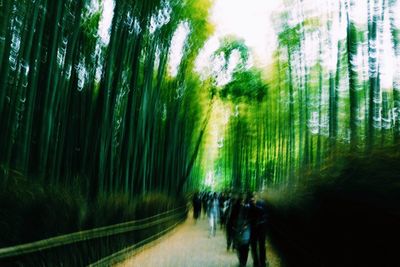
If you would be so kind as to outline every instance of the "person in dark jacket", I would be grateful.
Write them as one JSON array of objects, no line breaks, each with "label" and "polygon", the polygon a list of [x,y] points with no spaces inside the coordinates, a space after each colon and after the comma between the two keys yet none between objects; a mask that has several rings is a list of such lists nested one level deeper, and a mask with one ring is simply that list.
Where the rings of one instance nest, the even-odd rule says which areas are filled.
[{"label": "person in dark jacket", "polygon": [[225,227],[226,235],[227,246],[227,250],[228,252],[230,248],[234,249],[234,228],[237,217],[237,210],[239,209],[238,205],[240,205],[240,201],[238,197],[236,196],[231,198],[227,204],[226,217]]},{"label": "person in dark jacket", "polygon": [[250,239],[250,222],[249,217],[250,213],[250,208],[249,204],[244,201],[243,197],[239,197],[233,205],[230,216],[229,215],[228,223],[233,226],[234,238],[234,245],[237,251],[239,262],[239,267],[246,266],[247,261],[249,249]]},{"label": "person in dark jacket", "polygon": [[201,198],[203,213],[203,217],[207,217],[207,212],[209,196],[209,192],[203,192]]},{"label": "person in dark jacket", "polygon": [[250,222],[251,228],[250,243],[253,261],[254,263],[254,267],[266,267],[267,263],[266,262],[266,245],[265,247],[266,234],[267,214],[265,201],[259,198],[255,194],[251,195],[249,203],[250,207]]},{"label": "person in dark jacket", "polygon": [[201,212],[201,200],[199,195],[196,191],[196,193],[194,193],[192,201],[193,207],[193,217],[195,221],[195,223],[200,216]]}]

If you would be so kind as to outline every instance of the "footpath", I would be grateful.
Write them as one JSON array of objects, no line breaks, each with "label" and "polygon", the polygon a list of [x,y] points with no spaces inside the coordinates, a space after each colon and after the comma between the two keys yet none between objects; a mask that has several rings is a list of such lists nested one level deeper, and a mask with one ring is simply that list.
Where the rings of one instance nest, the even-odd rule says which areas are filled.
[{"label": "footpath", "polygon": [[[238,260],[235,251],[226,251],[225,232],[218,227],[218,229],[215,237],[209,237],[208,232],[208,220],[202,217],[195,223],[190,214],[188,219],[171,232],[157,241],[145,247],[124,262],[117,265],[114,267],[208,267],[238,267]],[[267,244],[267,256],[269,263],[269,267],[280,267],[279,260]],[[253,263],[250,250],[247,267],[252,267]]]}]

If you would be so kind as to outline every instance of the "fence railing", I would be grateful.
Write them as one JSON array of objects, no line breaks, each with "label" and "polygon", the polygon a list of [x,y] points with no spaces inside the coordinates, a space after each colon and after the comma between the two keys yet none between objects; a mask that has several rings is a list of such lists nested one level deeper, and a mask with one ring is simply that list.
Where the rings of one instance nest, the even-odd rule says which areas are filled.
[{"label": "fence railing", "polygon": [[131,246],[110,255],[96,262],[89,265],[88,267],[95,267],[110,266],[122,261],[128,257],[130,255],[136,250],[146,244],[162,236],[173,229],[180,223],[185,219],[182,219],[166,229],[143,240]]},{"label": "fence railing", "polygon": [[84,266],[97,261],[97,266],[101,266],[101,259],[117,253],[128,248],[138,247],[162,235],[173,228],[180,222],[186,218],[187,210],[187,206],[182,206],[153,216],[142,219],[73,233],[54,237],[29,243],[0,249],[0,266],[13,266],[17,265],[30,266],[34,266],[38,264],[46,266],[51,265],[58,265],[62,262],[53,262],[58,260],[65,261],[63,265],[70,263],[76,266]]}]

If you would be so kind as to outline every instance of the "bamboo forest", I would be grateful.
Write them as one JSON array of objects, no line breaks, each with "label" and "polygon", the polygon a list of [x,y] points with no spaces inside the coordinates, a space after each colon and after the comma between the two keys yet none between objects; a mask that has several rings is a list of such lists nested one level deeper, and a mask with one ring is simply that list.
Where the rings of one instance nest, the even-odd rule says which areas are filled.
[{"label": "bamboo forest", "polygon": [[[267,256],[270,267],[355,266],[400,266],[396,257],[400,231],[400,1],[396,0],[0,0],[0,266],[112,266],[122,260],[121,251],[129,252],[152,242],[192,218],[192,198],[213,192],[225,198],[254,193],[266,203],[267,225]],[[221,264],[197,263],[171,265],[161,262],[160,266],[234,266]]]}]

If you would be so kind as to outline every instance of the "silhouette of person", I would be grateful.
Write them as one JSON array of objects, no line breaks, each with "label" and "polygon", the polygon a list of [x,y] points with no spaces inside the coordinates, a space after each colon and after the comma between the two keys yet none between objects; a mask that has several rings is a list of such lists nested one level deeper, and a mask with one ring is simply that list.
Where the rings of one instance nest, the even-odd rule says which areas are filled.
[{"label": "silhouette of person", "polygon": [[259,198],[255,195],[251,195],[249,204],[250,206],[250,221],[251,231],[250,240],[250,244],[254,265],[254,267],[266,267],[266,248],[265,244],[266,236],[266,229],[267,217],[266,206],[265,201]]}]

